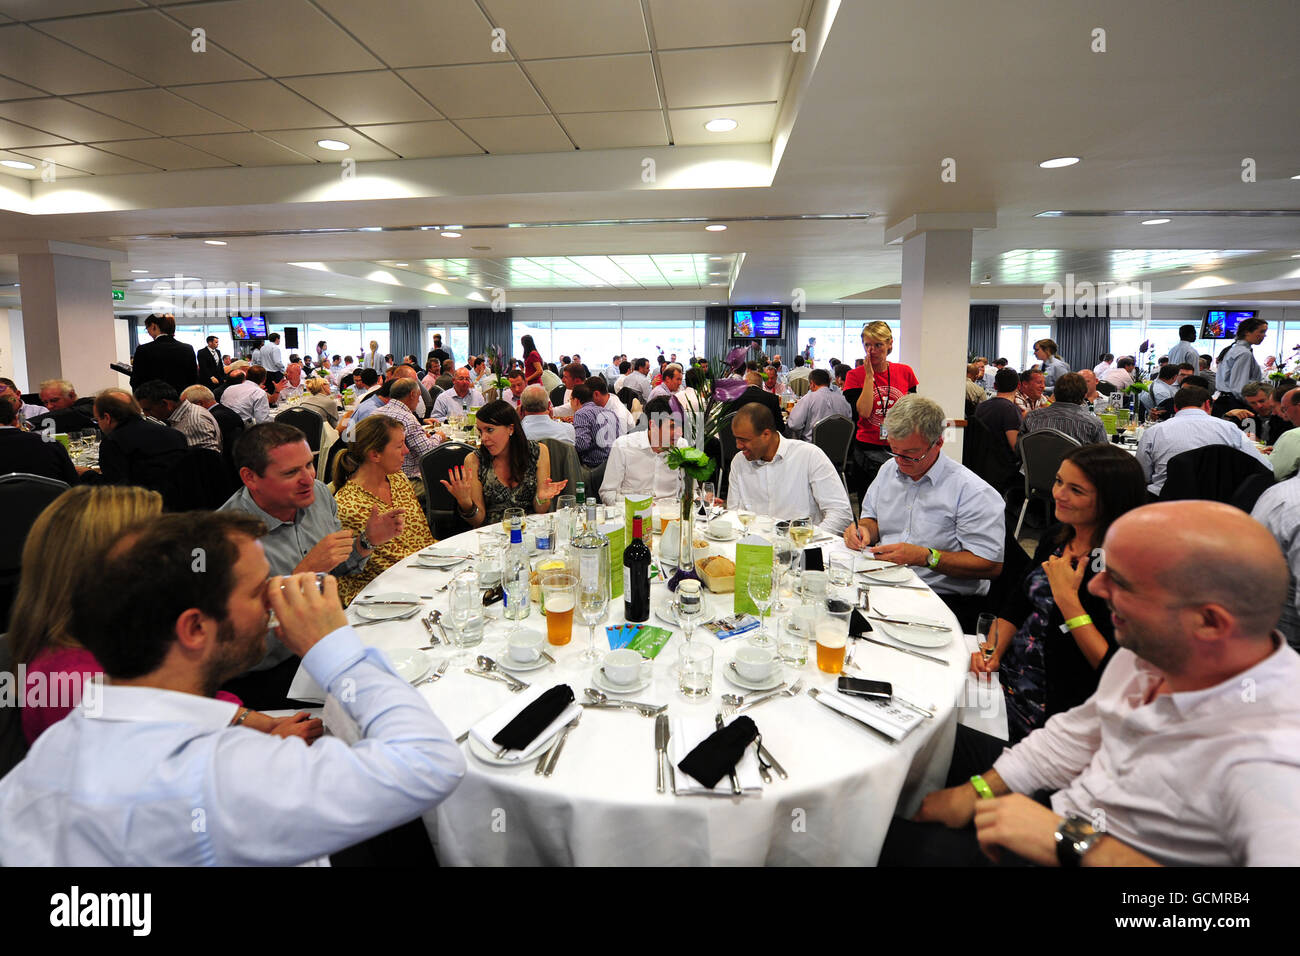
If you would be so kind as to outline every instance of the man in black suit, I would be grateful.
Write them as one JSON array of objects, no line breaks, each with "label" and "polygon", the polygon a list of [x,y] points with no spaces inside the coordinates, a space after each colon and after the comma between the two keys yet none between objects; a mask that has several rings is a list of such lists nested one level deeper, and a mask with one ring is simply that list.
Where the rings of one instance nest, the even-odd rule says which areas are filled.
[{"label": "man in black suit", "polygon": [[72,383],[63,379],[50,379],[41,383],[39,391],[40,403],[48,412],[31,417],[28,422],[35,431],[44,429],[46,420],[54,421],[54,432],[66,433],[95,427],[93,412],[93,398],[79,399]]},{"label": "man in black suit", "polygon": [[198,352],[197,356],[198,366],[198,383],[210,389],[214,389],[220,386],[225,378],[217,336],[211,335],[206,338],[206,348]]},{"label": "man in black suit", "polygon": [[64,481],[71,485],[79,483],[77,473],[62,442],[44,440],[42,433],[22,431],[18,426],[17,404],[9,400],[0,400],[0,474],[19,472],[39,475]]},{"label": "man in black suit", "polygon": [[104,483],[140,485],[155,490],[161,490],[168,472],[183,455],[187,448],[185,436],[177,430],[144,417],[133,397],[123,389],[110,388],[99,393],[95,400],[95,414],[103,436],[100,444],[99,469]]},{"label": "man in black suit", "polygon": [[193,348],[175,340],[175,316],[153,314],[146,321],[146,329],[153,338],[152,342],[139,346],[134,353],[131,380],[132,388],[156,379],[165,381],[179,392],[198,381],[197,361]]},{"label": "man in black suit", "polygon": [[745,391],[725,405],[723,415],[728,417],[746,403],[755,402],[763,404],[772,412],[775,421],[779,426],[780,432],[784,437],[789,435],[782,415],[779,401],[776,395],[761,387],[763,380],[761,374],[755,371],[748,371],[744,377],[748,385]]}]

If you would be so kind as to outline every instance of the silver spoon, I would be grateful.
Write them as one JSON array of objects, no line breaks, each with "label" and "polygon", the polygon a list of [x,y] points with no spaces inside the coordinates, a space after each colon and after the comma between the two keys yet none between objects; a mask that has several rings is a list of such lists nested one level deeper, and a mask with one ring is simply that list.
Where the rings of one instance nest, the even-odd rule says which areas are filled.
[{"label": "silver spoon", "polygon": [[476,662],[481,671],[490,673],[494,673],[501,677],[505,678],[514,685],[513,689],[517,691],[527,687],[530,685],[518,680],[501,669],[495,660],[485,655],[477,655]]},{"label": "silver spoon", "polygon": [[595,704],[599,706],[608,706],[634,710],[648,717],[655,716],[667,710],[667,705],[661,705],[657,706],[638,702],[613,699],[598,689],[589,687],[584,690],[587,697]]}]

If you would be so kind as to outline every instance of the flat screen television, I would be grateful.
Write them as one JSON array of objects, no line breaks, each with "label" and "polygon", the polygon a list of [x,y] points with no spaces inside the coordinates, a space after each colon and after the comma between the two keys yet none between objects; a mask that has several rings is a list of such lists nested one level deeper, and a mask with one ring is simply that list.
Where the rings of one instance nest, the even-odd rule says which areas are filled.
[{"label": "flat screen television", "polygon": [[775,309],[756,309],[735,308],[731,310],[731,338],[745,339],[782,338],[784,333],[784,310],[779,308]]},{"label": "flat screen television", "polygon": [[1236,311],[1208,309],[1203,321],[1200,338],[1205,339],[1235,339],[1239,324],[1244,320],[1257,318],[1257,310]]},{"label": "flat screen television", "polygon": [[257,339],[265,339],[267,335],[267,325],[265,316],[261,314],[246,316],[231,315],[229,319],[233,338],[237,341],[245,341]]}]

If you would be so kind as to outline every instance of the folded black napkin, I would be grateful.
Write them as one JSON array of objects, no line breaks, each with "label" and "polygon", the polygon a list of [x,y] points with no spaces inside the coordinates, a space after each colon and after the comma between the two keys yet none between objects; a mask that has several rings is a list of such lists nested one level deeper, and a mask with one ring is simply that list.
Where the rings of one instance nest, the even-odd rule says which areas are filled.
[{"label": "folded black napkin", "polygon": [[709,788],[713,789],[720,779],[734,769],[744,751],[758,736],[758,730],[752,719],[747,716],[740,716],[727,726],[717,731],[701,742],[678,764],[678,768]]},{"label": "folded black napkin", "polygon": [[498,745],[513,750],[524,750],[552,723],[573,703],[575,696],[571,687],[562,684],[551,688],[526,707],[491,739]]},{"label": "folded black napkin", "polygon": [[873,628],[864,616],[859,610],[854,609],[851,614],[849,626],[849,635],[855,637],[872,632]]},{"label": "folded black napkin", "polygon": [[804,571],[824,571],[824,558],[822,548],[819,546],[804,549],[803,553]]}]

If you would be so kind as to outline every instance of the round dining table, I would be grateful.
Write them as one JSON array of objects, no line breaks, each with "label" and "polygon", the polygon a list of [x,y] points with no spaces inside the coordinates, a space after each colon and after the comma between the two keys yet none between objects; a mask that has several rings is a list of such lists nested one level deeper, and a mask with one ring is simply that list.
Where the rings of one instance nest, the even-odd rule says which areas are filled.
[{"label": "round dining table", "polygon": [[[893,815],[912,815],[926,793],[943,786],[951,757],[958,707],[969,667],[969,654],[956,619],[939,598],[912,575],[909,587],[871,586],[868,593],[873,614],[945,622],[949,627],[946,644],[917,648],[896,642],[877,626],[870,636],[891,646],[853,640],[850,675],[891,682],[896,695],[932,713],[898,743],[835,712],[807,693],[834,691],[836,676],[818,671],[814,643],[803,668],[785,667],[784,683],[803,682],[800,694],[774,698],[749,710],[767,749],[789,775],[735,797],[725,777],[710,794],[657,793],[656,721],[631,710],[587,708],[566,742],[551,777],[535,774],[535,761],[509,767],[489,762],[470,743],[464,744],[468,769],[458,789],[424,819],[443,865],[870,865],[876,862]],[[416,686],[454,736],[515,698],[507,685],[465,673],[480,653],[504,660],[507,626],[499,602],[491,607],[482,645],[467,649],[470,659],[449,665],[440,679]],[[669,718],[703,718],[712,723],[724,693],[747,693],[727,681],[728,664],[749,633],[722,640],[697,627],[694,640],[715,646],[713,693],[697,702],[680,695],[672,668],[685,634],[656,616],[673,598],[662,578],[653,582],[651,624],[675,631],[653,663],[649,687],[620,697],[668,707]],[[446,571],[420,567],[413,555],[378,576],[357,600],[400,591],[422,597],[421,616],[432,608],[448,614],[447,581],[472,566],[479,536],[469,531],[439,543],[464,555],[466,563]],[[536,689],[568,683],[579,702],[593,682],[593,666],[580,661],[589,633],[575,614],[571,644],[546,647],[556,663],[514,675]],[[364,641],[397,657],[430,641],[418,617],[369,624],[357,630]],[[733,613],[733,593],[705,594],[705,620]],[[622,597],[617,597],[596,633],[597,648],[608,649],[604,627],[624,622]],[[839,538],[820,534],[826,557],[851,554]],[[711,543],[696,558],[719,554],[735,559],[736,542]],[[800,599],[786,591],[787,611],[768,618],[773,635]],[[535,604],[521,626],[546,632],[546,621]],[[463,650],[439,645],[426,651],[437,664]],[[348,618],[361,624],[355,601]]]}]

